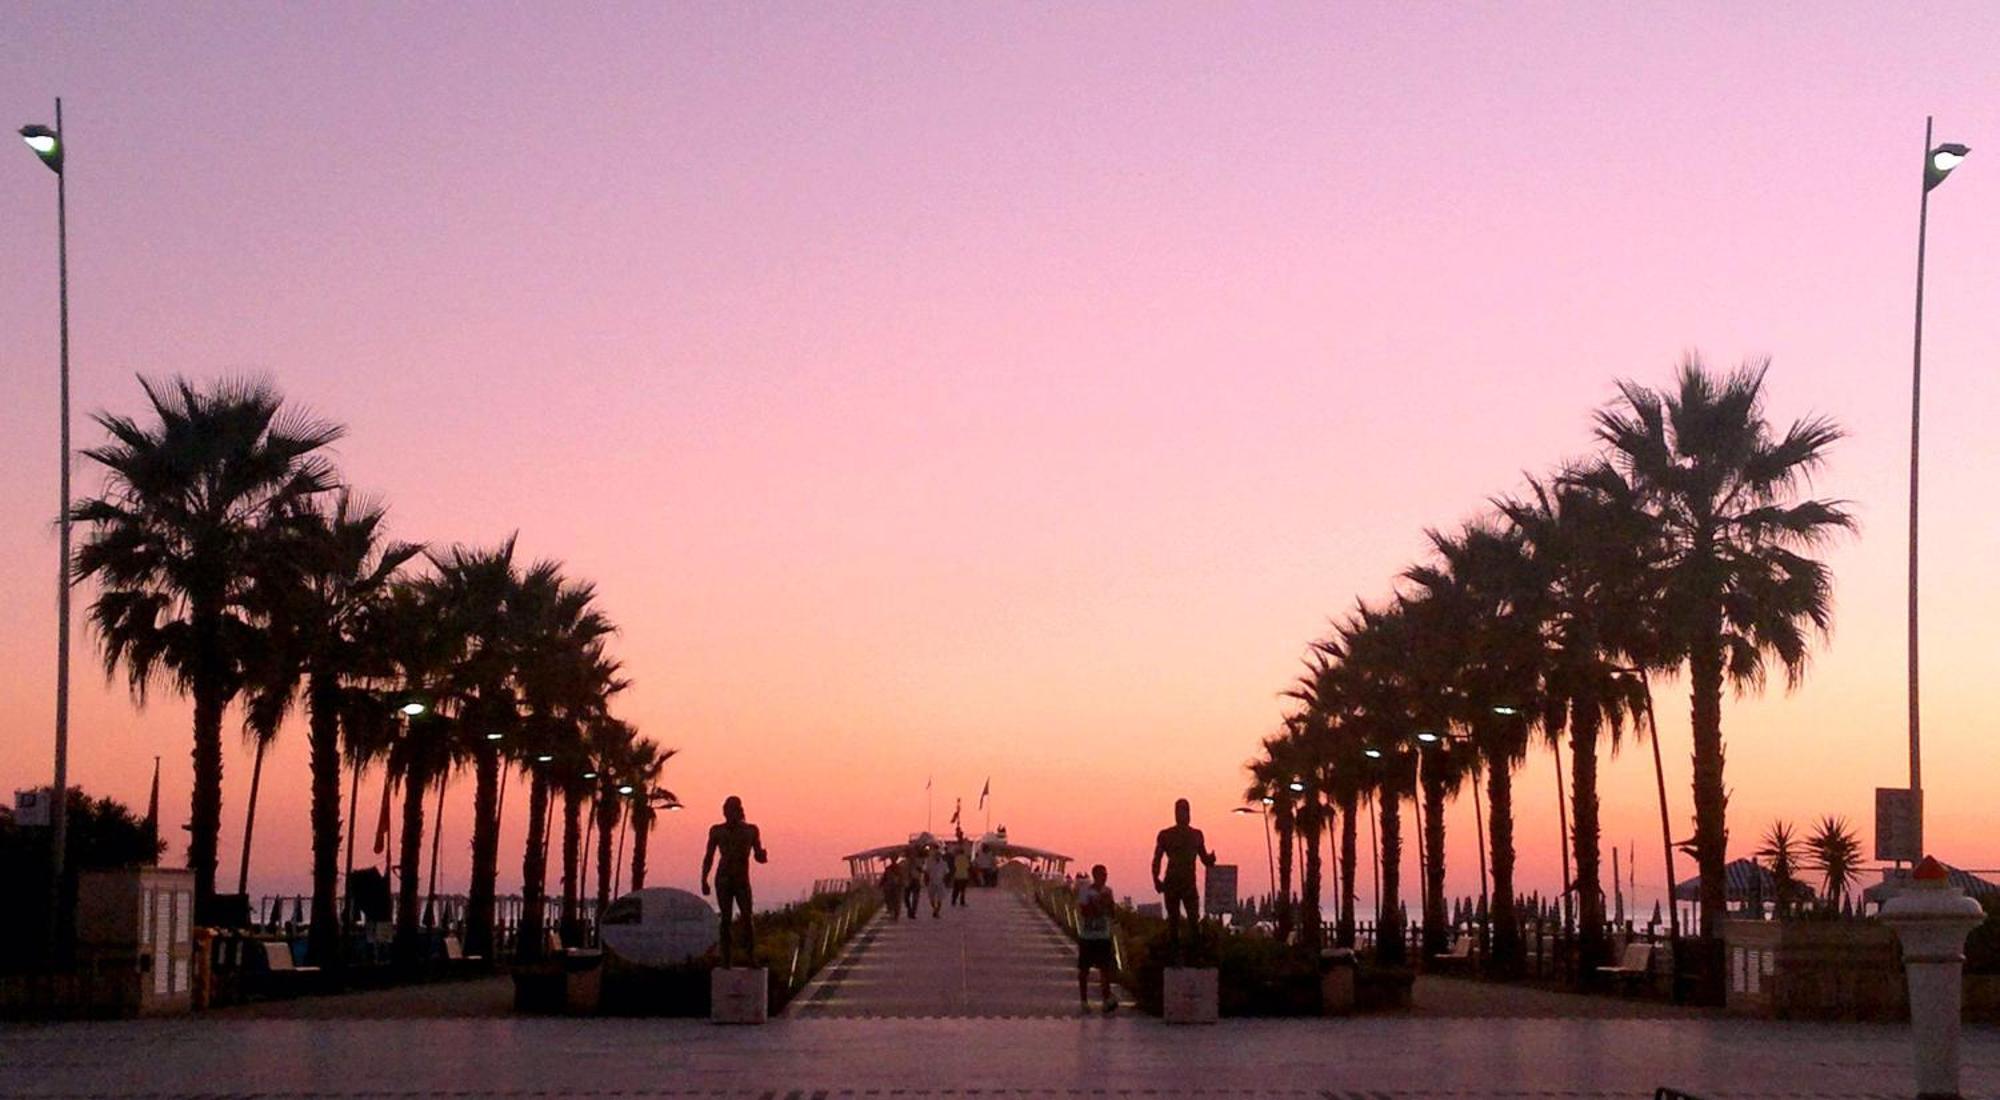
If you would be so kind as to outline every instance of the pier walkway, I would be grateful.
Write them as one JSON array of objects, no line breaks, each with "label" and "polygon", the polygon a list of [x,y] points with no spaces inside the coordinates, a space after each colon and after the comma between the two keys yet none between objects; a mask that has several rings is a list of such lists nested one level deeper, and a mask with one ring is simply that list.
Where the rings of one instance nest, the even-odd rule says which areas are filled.
[{"label": "pier walkway", "polygon": [[945,907],[940,918],[932,918],[927,900],[920,903],[917,918],[892,921],[885,912],[789,1007],[788,1017],[802,1019],[841,1017],[902,1018],[980,1018],[1076,1016],[1075,947],[1029,900],[1009,888],[970,889],[967,908]]}]

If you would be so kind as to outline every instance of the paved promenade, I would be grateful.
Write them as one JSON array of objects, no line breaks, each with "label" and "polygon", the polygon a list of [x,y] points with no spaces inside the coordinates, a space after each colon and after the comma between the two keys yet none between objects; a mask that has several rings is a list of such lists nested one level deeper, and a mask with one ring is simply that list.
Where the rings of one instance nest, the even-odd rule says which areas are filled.
[{"label": "paved promenade", "polygon": [[[1076,1011],[1072,948],[1029,904],[1009,891],[978,891],[970,909],[872,926],[785,1017],[758,1028],[726,1028],[688,1020],[480,1017],[504,1009],[506,979],[283,1002],[190,1019],[0,1027],[0,1099],[152,1097],[729,1097],[1270,1096],[1356,1100],[1614,1100],[1646,1100],[1662,1084],[1711,1100],[1802,1100],[1905,1097],[1911,1089],[1907,1030],[1902,1026],[1774,1024],[1632,1002],[1432,979],[1421,982],[1414,1014],[1322,1020],[1234,1020],[1207,1027],[1174,1028],[1131,1011],[1109,1018]],[[1975,1028],[1966,1034],[1966,1096],[2000,1098],[2000,1030]]]},{"label": "paved promenade", "polygon": [[919,905],[919,917],[892,921],[883,913],[791,1008],[790,1015],[802,1019],[841,1017],[1011,1017],[1074,1016],[1079,1013],[1075,980],[1075,946],[1022,895],[1006,889],[970,889],[967,908],[945,907],[941,917],[932,918],[927,902]]},{"label": "paved promenade", "polygon": [[[692,1020],[143,1021],[0,1028],[0,1097],[337,1097],[776,1096],[1295,1096],[1377,1100],[1413,1098],[1646,1098],[1663,1083],[1709,1098],[1904,1097],[1910,1092],[1906,1035],[1895,1027],[1754,1024],[1731,1021],[1489,1020],[1400,1018],[1227,1022],[1206,1028],[1171,1028],[1150,1019],[1125,1015],[1060,1019],[786,1019],[758,1028],[723,1028]],[[1967,1096],[2000,1096],[2000,1034],[1989,1030],[1968,1035]]]}]

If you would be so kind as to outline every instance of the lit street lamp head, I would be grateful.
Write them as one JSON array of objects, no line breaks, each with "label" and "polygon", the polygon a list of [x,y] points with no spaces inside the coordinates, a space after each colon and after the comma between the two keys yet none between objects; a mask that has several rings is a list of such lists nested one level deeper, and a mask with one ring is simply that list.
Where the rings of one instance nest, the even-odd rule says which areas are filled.
[{"label": "lit street lamp head", "polygon": [[1434,744],[1441,740],[1440,735],[1433,731],[1426,730],[1416,734],[1417,741],[1427,744]]},{"label": "lit street lamp head", "polygon": [[1363,755],[1370,759],[1381,759],[1383,756],[1383,751],[1378,747],[1370,746],[1363,749]]},{"label": "lit street lamp head", "polygon": [[407,717],[414,717],[423,714],[427,709],[426,705],[420,702],[411,701],[404,704],[400,707],[400,712]]},{"label": "lit street lamp head", "polygon": [[41,124],[31,124],[22,127],[19,132],[26,143],[49,168],[59,174],[63,172],[63,146],[58,132]]},{"label": "lit street lamp head", "polygon": [[1939,185],[1965,158],[1969,152],[1969,148],[1963,144],[1953,143],[1946,143],[1937,146],[1930,151],[1925,163],[1925,190],[1929,191]]},{"label": "lit street lamp head", "polygon": [[1288,784],[1288,789],[1295,793],[1303,793],[1307,789],[1306,785],[1303,781],[1295,779]]}]

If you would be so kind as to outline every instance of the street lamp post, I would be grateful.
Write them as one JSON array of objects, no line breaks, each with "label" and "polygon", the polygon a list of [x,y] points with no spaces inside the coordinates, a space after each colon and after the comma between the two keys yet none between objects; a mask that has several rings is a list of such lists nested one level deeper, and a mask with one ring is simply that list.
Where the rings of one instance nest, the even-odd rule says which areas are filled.
[{"label": "street lamp post", "polygon": [[1907,649],[1909,756],[1915,856],[1921,858],[1924,852],[1920,749],[1919,641],[1918,632],[1920,415],[1924,283],[1928,196],[1968,154],[1968,147],[1953,142],[1932,146],[1932,117],[1926,116],[1925,155],[1920,203],[1913,351],[1908,551],[1908,628]]},{"label": "street lamp post", "polygon": [[1274,846],[1273,846],[1268,807],[1273,800],[1268,797],[1262,800],[1262,804],[1254,808],[1246,806],[1235,808],[1232,812],[1239,814],[1257,814],[1262,818],[1267,845],[1268,896],[1275,898],[1276,887]]},{"label": "street lamp post", "polygon": [[57,675],[54,770],[51,813],[52,875],[48,931],[51,961],[61,956],[64,869],[66,848],[71,542],[69,335],[67,283],[65,142],[62,137],[62,110],[59,96],[55,101],[55,128],[35,124],[22,127],[19,133],[32,150],[58,177],[59,342],[60,472]]}]

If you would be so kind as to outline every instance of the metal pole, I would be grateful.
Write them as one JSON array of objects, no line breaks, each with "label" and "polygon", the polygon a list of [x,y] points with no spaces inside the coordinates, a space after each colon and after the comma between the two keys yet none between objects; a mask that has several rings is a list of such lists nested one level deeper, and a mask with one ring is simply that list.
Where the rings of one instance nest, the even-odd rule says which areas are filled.
[{"label": "metal pole", "polygon": [[432,910],[436,903],[441,847],[444,801],[445,792],[448,785],[449,774],[448,767],[443,767],[438,770],[438,794],[433,833],[433,846],[428,889],[427,910]]},{"label": "metal pole", "polygon": [[63,926],[66,843],[71,584],[71,474],[69,320],[67,277],[66,202],[67,137],[63,124],[61,98],[55,99],[55,125],[61,164],[58,171],[59,337],[60,475],[57,680],[55,720],[55,749],[51,827],[52,876],[49,927],[51,961],[65,957],[67,944],[61,932]]},{"label": "metal pole", "polygon": [[1923,151],[1925,170],[1920,176],[1920,209],[1913,350],[1908,551],[1908,715],[1910,770],[1910,786],[1915,803],[1914,812],[1915,854],[1923,855],[1923,809],[1921,792],[1918,597],[1919,565],[1919,485],[1921,368],[1925,255],[1932,128],[1932,117],[1927,115]]},{"label": "metal pole", "polygon": [[1677,884],[1669,815],[1661,751],[1649,678],[1641,675],[1647,723],[1651,737],[1662,829],[1663,854],[1670,925],[1670,937],[1676,942],[1681,935],[1677,901],[1674,894]]},{"label": "metal pole", "polygon": [[1481,898],[1481,912],[1477,917],[1481,930],[1481,947],[1485,947],[1485,926],[1490,917],[1489,883],[1484,818],[1480,790],[1480,773],[1485,762],[1483,754],[1475,760],[1472,770],[1472,785],[1475,807],[1475,821],[1480,864]]},{"label": "metal pole", "polygon": [[1269,807],[1264,807],[1260,812],[1262,816],[1267,845],[1268,896],[1275,900],[1276,885],[1275,858]]},{"label": "metal pole", "polygon": [[1558,744],[1553,754],[1555,762],[1558,791],[1558,805],[1563,879],[1560,897],[1563,926],[1566,932],[1570,928],[1571,914],[1570,892],[1572,881],[1570,854],[1570,839],[1565,788],[1562,769],[1562,746]]}]

